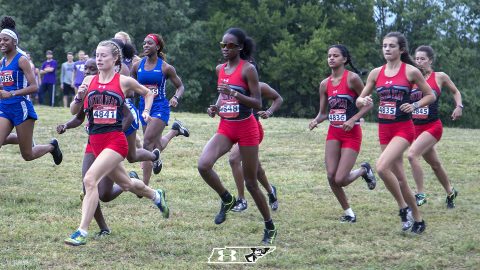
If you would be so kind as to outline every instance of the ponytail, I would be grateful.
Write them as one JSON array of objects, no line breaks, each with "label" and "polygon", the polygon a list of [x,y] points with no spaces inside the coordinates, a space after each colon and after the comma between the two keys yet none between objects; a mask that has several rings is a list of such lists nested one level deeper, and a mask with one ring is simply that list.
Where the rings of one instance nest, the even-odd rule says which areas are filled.
[{"label": "ponytail", "polygon": [[346,46],[345,46],[341,44],[335,44],[337,45],[333,45],[328,48],[327,52],[332,48],[336,48],[340,50],[343,57],[344,57],[348,60],[345,63],[345,65],[350,65],[351,69],[356,73],[360,75],[363,75],[361,71],[359,70],[353,65],[351,56]]},{"label": "ponytail", "polygon": [[246,35],[245,31],[239,28],[230,28],[224,33],[226,34],[230,34],[236,37],[238,41],[238,45],[242,46],[242,50],[240,52],[240,58],[247,61],[252,58],[253,54],[255,50],[255,45],[254,40],[250,37]]}]

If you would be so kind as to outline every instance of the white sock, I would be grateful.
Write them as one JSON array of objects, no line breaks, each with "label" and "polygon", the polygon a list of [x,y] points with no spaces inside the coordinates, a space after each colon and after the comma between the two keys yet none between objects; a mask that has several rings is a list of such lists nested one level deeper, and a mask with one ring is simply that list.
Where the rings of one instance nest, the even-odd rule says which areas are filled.
[{"label": "white sock", "polygon": [[349,208],[345,210],[345,215],[353,217],[355,217],[355,215],[352,209],[350,208]]},{"label": "white sock", "polygon": [[83,230],[79,228],[78,227],[78,231],[82,234],[81,235],[85,237],[88,235],[88,232]]},{"label": "white sock", "polygon": [[154,193],[154,198],[151,200],[155,203],[153,204],[157,204],[160,203],[161,200],[160,195],[158,192],[158,191],[155,190]]}]

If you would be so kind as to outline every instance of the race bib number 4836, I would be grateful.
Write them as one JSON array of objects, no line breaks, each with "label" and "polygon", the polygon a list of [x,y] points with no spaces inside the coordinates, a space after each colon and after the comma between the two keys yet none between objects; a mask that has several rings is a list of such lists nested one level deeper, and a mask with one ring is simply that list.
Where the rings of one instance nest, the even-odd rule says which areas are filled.
[{"label": "race bib number 4836", "polygon": [[343,125],[343,123],[347,120],[346,117],[346,110],[344,109],[331,109],[329,115],[329,120],[332,125]]},{"label": "race bib number 4836", "polygon": [[117,107],[115,106],[101,105],[94,105],[93,112],[93,116],[94,124],[115,124],[117,120]]}]

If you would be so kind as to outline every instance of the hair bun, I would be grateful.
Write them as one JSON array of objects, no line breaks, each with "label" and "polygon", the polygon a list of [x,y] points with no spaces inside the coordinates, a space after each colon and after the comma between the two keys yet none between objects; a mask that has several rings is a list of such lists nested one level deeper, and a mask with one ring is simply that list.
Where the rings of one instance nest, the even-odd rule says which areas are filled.
[{"label": "hair bun", "polygon": [[13,18],[9,16],[6,16],[2,18],[1,22],[1,26],[0,26],[2,29],[6,29],[15,30],[16,23],[15,22]]}]

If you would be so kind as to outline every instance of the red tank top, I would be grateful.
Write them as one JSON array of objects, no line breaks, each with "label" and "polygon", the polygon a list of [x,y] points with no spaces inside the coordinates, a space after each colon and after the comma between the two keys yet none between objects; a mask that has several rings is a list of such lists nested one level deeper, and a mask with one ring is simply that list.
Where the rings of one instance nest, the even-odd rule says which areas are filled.
[{"label": "red tank top", "polygon": [[380,100],[380,104],[378,110],[378,117],[379,123],[389,123],[405,121],[411,119],[411,115],[400,110],[400,105],[406,103],[410,103],[410,94],[412,87],[412,85],[408,79],[406,73],[406,64],[402,62],[399,70],[397,74],[391,77],[385,76],[385,71],[386,65],[382,66],[376,81],[376,91]]},{"label": "red tank top", "polygon": [[[220,103],[219,114],[223,119],[232,120],[239,120],[248,118],[252,113],[252,108],[249,107],[239,102],[235,97],[223,94],[220,94]],[[250,96],[250,91],[249,91],[247,82],[243,79],[242,74],[242,68],[246,61],[241,59],[239,63],[235,69],[231,74],[226,74],[224,69],[228,63],[224,63],[221,67],[218,76],[217,85],[220,85],[224,83],[229,85],[231,89],[240,93],[247,96]]]},{"label": "red tank top", "polygon": [[[421,108],[418,108],[412,112],[412,116],[414,124],[417,125],[426,124],[435,121],[439,118],[438,112],[439,102],[438,104],[440,93],[441,95],[441,90],[436,81],[436,73],[432,71],[432,72],[427,80],[428,85],[433,89],[436,96],[436,100],[429,105]],[[410,96],[411,102],[416,102],[423,98],[423,91],[419,90],[417,85],[414,85]]]},{"label": "red tank top", "polygon": [[84,109],[88,118],[89,134],[95,134],[106,133],[114,131],[122,131],[123,110],[122,109],[125,97],[120,84],[120,74],[116,73],[110,82],[103,84],[98,81],[100,75],[95,75],[90,84],[84,101]]},{"label": "red tank top", "polygon": [[342,125],[346,121],[348,120],[358,112],[355,102],[358,95],[353,90],[348,87],[348,77],[349,71],[345,70],[342,76],[341,80],[339,84],[334,86],[332,82],[331,76],[329,76],[327,84],[327,90],[329,109],[330,107],[329,116],[329,120],[331,125],[338,126]]}]

